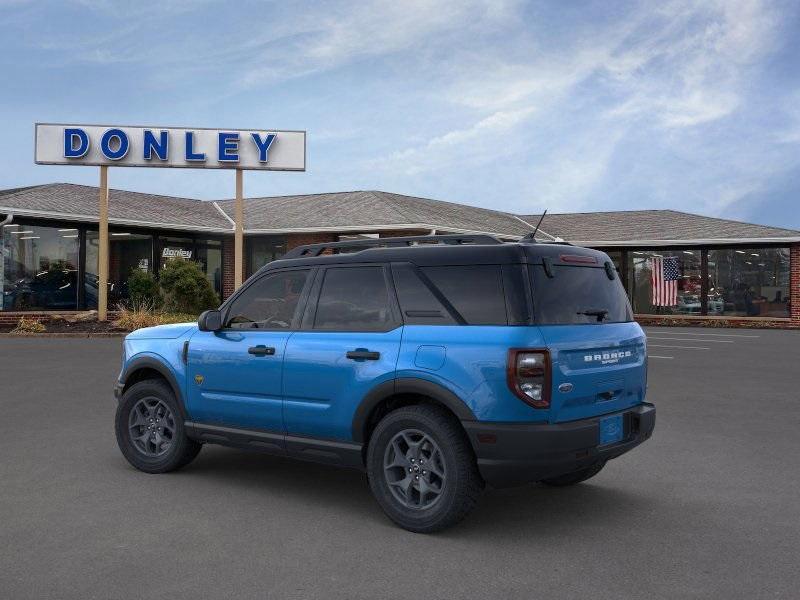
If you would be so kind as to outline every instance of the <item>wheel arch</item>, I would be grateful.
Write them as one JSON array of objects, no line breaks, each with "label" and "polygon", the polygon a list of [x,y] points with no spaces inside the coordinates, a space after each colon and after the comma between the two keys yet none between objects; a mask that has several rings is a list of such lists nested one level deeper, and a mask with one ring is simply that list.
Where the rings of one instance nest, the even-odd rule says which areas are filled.
[{"label": "wheel arch", "polygon": [[451,412],[458,421],[473,421],[477,418],[464,401],[451,391],[439,384],[427,380],[415,378],[400,378],[379,384],[366,395],[355,412],[352,425],[352,434],[353,440],[366,446],[371,432],[381,417],[391,410],[403,406],[415,404],[427,403],[441,406]]},{"label": "wheel arch", "polygon": [[174,373],[166,364],[151,356],[142,356],[133,359],[127,364],[120,376],[119,380],[122,385],[122,393],[136,383],[150,379],[160,379],[165,381],[171,388],[177,400],[181,415],[186,420],[187,414],[182,390]]}]

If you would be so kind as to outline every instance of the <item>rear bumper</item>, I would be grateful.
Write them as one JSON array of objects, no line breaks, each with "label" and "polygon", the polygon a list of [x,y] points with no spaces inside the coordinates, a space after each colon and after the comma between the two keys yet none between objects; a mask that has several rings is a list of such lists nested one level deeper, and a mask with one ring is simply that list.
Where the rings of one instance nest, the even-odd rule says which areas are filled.
[{"label": "rear bumper", "polygon": [[623,414],[624,431],[622,442],[599,447],[599,420],[610,415],[563,423],[549,424],[494,423],[471,421],[462,421],[477,456],[479,470],[485,481],[493,487],[509,487],[573,472],[615,458],[637,446],[650,437],[655,425],[656,406],[645,403],[617,414]]}]

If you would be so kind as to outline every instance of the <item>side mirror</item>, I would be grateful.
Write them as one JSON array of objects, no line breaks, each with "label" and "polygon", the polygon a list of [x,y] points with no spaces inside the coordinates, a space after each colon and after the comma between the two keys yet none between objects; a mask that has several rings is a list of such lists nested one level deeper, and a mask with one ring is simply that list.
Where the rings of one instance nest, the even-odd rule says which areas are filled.
[{"label": "side mirror", "polygon": [[222,329],[222,316],[219,310],[210,309],[203,312],[198,319],[198,326],[200,331],[208,331],[215,332]]}]

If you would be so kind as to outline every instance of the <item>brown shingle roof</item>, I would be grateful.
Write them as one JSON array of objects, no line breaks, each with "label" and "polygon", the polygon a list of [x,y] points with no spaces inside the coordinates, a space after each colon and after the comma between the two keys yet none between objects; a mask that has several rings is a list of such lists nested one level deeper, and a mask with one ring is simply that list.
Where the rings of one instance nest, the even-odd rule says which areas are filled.
[{"label": "brown shingle roof", "polygon": [[[447,202],[378,191],[355,191],[321,194],[274,197],[250,198],[245,200],[245,229],[268,231],[288,229],[334,229],[343,230],[392,228],[398,226],[438,229],[447,231],[492,233],[512,237],[522,236],[530,232],[532,228],[508,213]],[[234,217],[234,200],[224,200],[217,203],[229,217]]]},{"label": "brown shingle roof", "polygon": [[[318,194],[245,199],[246,231],[278,232],[323,230],[349,232],[400,229],[435,229],[442,232],[488,233],[510,238],[523,236],[531,232],[540,215],[517,216],[503,212],[448,202],[378,191],[355,191]],[[556,236],[570,242],[596,246],[695,243],[700,241],[733,243],[751,240],[800,241],[800,231],[771,227],[668,210],[640,210],[611,212],[547,214],[536,238],[547,242]],[[110,190],[110,221],[114,224],[151,226],[155,228],[221,232],[231,232],[234,213],[234,200],[223,200],[216,203],[186,198],[117,190]],[[98,188],[91,186],[59,183],[0,190],[0,211],[16,214],[93,222],[97,220]]]},{"label": "brown shingle roof", "polygon": [[[540,228],[548,233],[574,243],[606,244],[619,243],[624,245],[637,243],[712,240],[736,241],[789,238],[800,239],[800,231],[778,228],[698,215],[671,210],[637,210],[609,212],[547,214]],[[534,225],[539,219],[540,215],[522,215],[523,219]]]},{"label": "brown shingle roof", "polygon": [[[110,223],[199,230],[222,229],[229,230],[232,224],[209,202],[191,199],[111,189],[109,193],[109,219]],[[98,221],[98,187],[62,183],[21,188],[0,192],[0,208],[13,210],[17,214],[22,215],[59,217],[72,220]]]}]

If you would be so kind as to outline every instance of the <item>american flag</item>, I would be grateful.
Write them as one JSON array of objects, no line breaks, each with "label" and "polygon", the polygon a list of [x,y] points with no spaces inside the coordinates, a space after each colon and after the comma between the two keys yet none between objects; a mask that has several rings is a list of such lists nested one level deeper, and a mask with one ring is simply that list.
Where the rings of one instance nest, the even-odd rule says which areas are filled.
[{"label": "american flag", "polygon": [[676,257],[651,257],[651,266],[652,300],[653,306],[673,306],[677,305],[677,287],[679,276],[678,261]]}]

